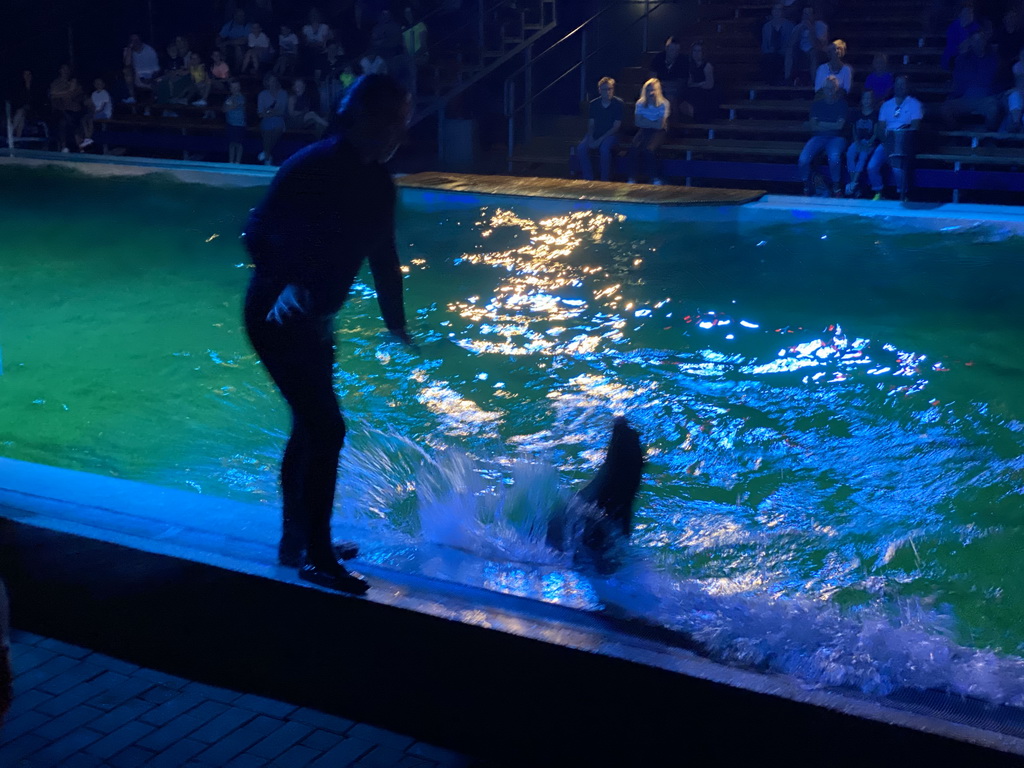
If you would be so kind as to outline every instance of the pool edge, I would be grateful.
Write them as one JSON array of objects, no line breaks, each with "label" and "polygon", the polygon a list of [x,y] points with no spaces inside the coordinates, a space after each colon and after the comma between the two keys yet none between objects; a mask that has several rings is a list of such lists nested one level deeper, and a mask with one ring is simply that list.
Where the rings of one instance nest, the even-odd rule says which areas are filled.
[{"label": "pool edge", "polygon": [[[455,586],[437,589],[405,578],[391,581],[381,569],[367,570],[375,586],[370,599],[352,599],[309,587],[273,566],[164,547],[159,541],[103,534],[58,521],[47,504],[75,504],[74,498],[54,498],[49,488],[73,489],[72,477],[84,474],[0,458],[0,573],[10,581],[17,626],[173,673],[327,710],[469,753],[534,761],[543,753],[564,762],[585,757],[660,760],[676,754],[679,736],[727,741],[734,721],[743,722],[744,742],[725,746],[739,759],[757,755],[812,759],[837,738],[877,763],[879,740],[886,743],[886,759],[954,755],[988,764],[1019,764],[1024,741],[828,691],[805,690],[791,680],[726,667],[677,649],[657,650],[653,644],[600,626],[566,621],[572,613],[532,612],[526,601]],[[572,727],[548,732],[533,720],[550,696],[562,707],[559,721]],[[126,483],[132,492],[146,485],[90,475],[96,491]],[[344,663],[344,651],[363,654],[356,668]],[[609,717],[619,724],[611,741],[604,729]],[[427,711],[413,702],[437,699],[436,711]],[[638,739],[631,730],[646,728],[659,735]],[[498,699],[498,712],[481,707],[481,700]],[[122,493],[114,506],[130,505],[131,493]],[[296,639],[305,650],[305,658],[293,658]],[[206,503],[201,495],[172,490],[197,502]],[[196,654],[195,636],[207,638]],[[657,710],[666,699],[677,706]]]}]

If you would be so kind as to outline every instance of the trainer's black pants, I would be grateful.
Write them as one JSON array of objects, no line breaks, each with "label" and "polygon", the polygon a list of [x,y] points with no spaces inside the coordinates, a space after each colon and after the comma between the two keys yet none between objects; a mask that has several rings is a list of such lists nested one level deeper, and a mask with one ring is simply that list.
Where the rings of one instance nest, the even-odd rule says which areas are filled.
[{"label": "trainer's black pants", "polygon": [[245,306],[245,325],[253,347],[291,409],[292,429],[281,465],[281,487],[283,498],[283,545],[306,547],[309,562],[321,564],[333,561],[330,526],[340,452],[344,442],[346,428],[333,387],[334,346],[332,316],[312,318],[293,315],[282,324],[267,321],[266,316],[276,299],[255,279],[248,290]]}]

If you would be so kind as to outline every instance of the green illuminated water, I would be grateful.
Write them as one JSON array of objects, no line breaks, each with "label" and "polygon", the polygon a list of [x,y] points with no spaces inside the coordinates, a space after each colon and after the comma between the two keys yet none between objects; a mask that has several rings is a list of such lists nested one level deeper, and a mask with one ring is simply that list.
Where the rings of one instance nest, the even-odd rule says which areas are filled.
[{"label": "green illuminated water", "polygon": [[[650,454],[633,536],[636,562],[617,582],[619,598],[641,583],[643,597],[630,596],[658,621],[697,633],[728,657],[777,666],[799,672],[813,656],[811,679],[871,686],[872,675],[975,691],[977,695],[1023,705],[1024,569],[1024,391],[1021,387],[1024,320],[1019,239],[985,232],[908,233],[856,219],[790,221],[749,225],[640,222],[605,209],[579,212],[466,198],[442,211],[402,208],[399,229],[401,256],[409,268],[406,303],[423,348],[418,356],[385,341],[371,290],[361,285],[339,317],[337,386],[353,435],[344,459],[338,513],[427,548],[459,538],[424,512],[417,463],[443,463],[453,447],[469,456],[477,497],[497,498],[516,481],[516,458],[556,470],[564,488],[585,479],[600,459],[612,414],[625,413],[641,432]],[[178,184],[154,178],[90,179],[68,173],[0,169],[0,351],[0,453],[9,457],[273,504],[276,466],[287,427],[287,413],[254,357],[240,328],[239,305],[249,268],[236,234],[261,190]],[[537,552],[493,529],[493,504],[470,502],[452,513],[453,528],[480,521],[507,556],[482,555],[483,585],[549,599],[581,588],[564,566],[537,565]],[[949,683],[963,674],[953,647],[996,650],[983,683]],[[820,648],[833,649],[835,662],[820,662]]]}]

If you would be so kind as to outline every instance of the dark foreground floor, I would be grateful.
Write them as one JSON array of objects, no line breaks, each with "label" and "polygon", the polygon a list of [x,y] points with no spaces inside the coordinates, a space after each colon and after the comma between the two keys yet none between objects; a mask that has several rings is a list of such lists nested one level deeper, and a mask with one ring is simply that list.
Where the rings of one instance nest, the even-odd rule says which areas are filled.
[{"label": "dark foreground floor", "polygon": [[0,731],[0,766],[7,768],[120,768],[151,767],[255,768],[262,766],[285,768],[358,766],[362,768],[482,768],[483,762],[379,728],[270,699],[214,687],[142,667],[55,640],[15,630],[12,640],[12,657],[15,670],[15,703]]}]

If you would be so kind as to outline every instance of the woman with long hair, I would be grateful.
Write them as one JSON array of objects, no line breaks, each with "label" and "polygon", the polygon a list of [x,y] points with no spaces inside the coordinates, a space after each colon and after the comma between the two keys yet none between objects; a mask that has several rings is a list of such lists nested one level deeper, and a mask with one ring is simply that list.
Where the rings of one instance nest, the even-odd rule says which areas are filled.
[{"label": "woman with long hair", "polygon": [[636,102],[634,120],[637,131],[630,150],[630,172],[629,183],[635,183],[639,171],[646,170],[652,184],[659,185],[663,183],[658,174],[656,151],[664,142],[667,137],[667,123],[670,113],[669,101],[663,95],[660,80],[651,77],[643,85],[640,99]]}]

